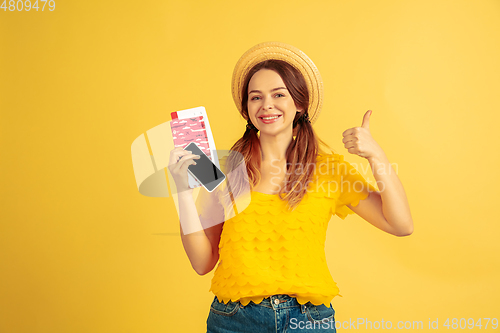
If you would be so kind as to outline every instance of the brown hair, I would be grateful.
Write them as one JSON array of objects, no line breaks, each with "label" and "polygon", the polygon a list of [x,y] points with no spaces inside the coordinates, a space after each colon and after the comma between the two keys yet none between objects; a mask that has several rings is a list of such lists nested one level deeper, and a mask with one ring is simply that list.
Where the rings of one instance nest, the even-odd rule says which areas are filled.
[{"label": "brown hair", "polygon": [[[267,60],[255,65],[248,73],[245,78],[242,89],[242,98],[241,113],[244,119],[250,122],[247,108],[249,82],[255,73],[262,69],[267,69],[275,71],[281,77],[298,109],[303,109],[297,113],[293,121],[293,132],[296,136],[287,148],[286,153],[287,172],[285,178],[285,186],[280,189],[279,196],[281,200],[287,200],[289,208],[293,210],[300,202],[307,191],[307,186],[313,175],[316,163],[317,154],[325,152],[319,147],[320,143],[333,152],[331,148],[315,134],[311,124],[307,121],[299,120],[304,113],[308,113],[309,101],[309,93],[306,82],[302,74],[294,67],[285,61],[277,60]],[[261,152],[260,143],[256,130],[247,126],[245,133],[232,147],[226,163],[226,174],[233,170],[244,160],[246,165],[246,170],[251,189],[257,185],[261,179],[260,169],[261,161]],[[231,202],[228,197],[232,194],[235,198],[245,187],[242,182],[246,180],[246,175],[234,171],[227,179],[231,187],[230,192],[225,198],[226,204]],[[237,152],[242,155],[232,153]]]}]

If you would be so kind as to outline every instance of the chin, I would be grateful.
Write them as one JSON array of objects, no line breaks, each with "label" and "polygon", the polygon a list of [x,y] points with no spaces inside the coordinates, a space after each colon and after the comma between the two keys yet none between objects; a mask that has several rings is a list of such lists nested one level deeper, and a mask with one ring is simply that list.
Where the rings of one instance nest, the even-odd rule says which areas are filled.
[{"label": "chin", "polygon": [[291,131],[286,131],[288,130],[281,128],[283,129],[272,129],[261,131],[263,130],[259,130],[259,133],[262,133],[266,135],[278,135],[285,134],[289,133],[291,135],[294,133]]}]

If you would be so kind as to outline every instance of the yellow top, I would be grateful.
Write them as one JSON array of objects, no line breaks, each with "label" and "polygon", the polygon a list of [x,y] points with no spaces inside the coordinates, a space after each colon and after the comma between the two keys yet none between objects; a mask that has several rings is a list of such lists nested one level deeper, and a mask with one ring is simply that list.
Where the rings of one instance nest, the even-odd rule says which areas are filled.
[{"label": "yellow top", "polygon": [[251,200],[246,209],[224,223],[219,245],[219,262],[213,277],[210,289],[221,302],[238,301],[245,307],[251,300],[258,305],[265,297],[277,294],[287,294],[296,298],[301,305],[309,301],[315,305],[325,304],[328,308],[333,297],[339,294],[339,290],[330,273],[326,261],[324,248],[328,223],[333,213],[345,220],[348,214],[355,214],[346,205],[355,206],[369,195],[369,191],[378,191],[362,177],[352,165],[343,160],[343,156],[338,154],[318,155],[313,178],[307,193],[294,211],[287,211],[287,202],[281,200],[277,194],[273,195],[256,192],[251,192]]}]

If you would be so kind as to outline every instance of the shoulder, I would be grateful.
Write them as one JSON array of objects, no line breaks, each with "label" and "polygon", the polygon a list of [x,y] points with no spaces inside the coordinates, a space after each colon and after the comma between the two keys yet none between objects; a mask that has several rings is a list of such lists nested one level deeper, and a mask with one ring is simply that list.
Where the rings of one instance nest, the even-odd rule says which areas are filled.
[{"label": "shoulder", "polygon": [[344,156],[340,154],[332,152],[333,153],[329,153],[321,152],[317,154],[317,159],[316,157],[317,162],[337,162],[342,161],[344,160]]},{"label": "shoulder", "polygon": [[332,152],[333,153],[318,153],[316,160],[316,167],[315,169],[316,173],[325,174],[333,174],[334,171],[338,169],[340,164],[344,163],[344,156],[340,154]]},{"label": "shoulder", "polygon": [[[229,154],[226,154],[222,157],[218,159],[219,164],[221,171],[225,173],[226,174],[227,172],[234,171],[234,169],[239,167],[245,160],[242,154],[238,152],[234,151],[230,151]],[[230,168],[230,170],[227,169]]]},{"label": "shoulder", "polygon": [[226,169],[227,157],[228,157],[226,154],[225,156],[219,159],[219,164],[220,168],[223,173],[226,173]]},{"label": "shoulder", "polygon": [[317,169],[321,170],[322,169],[327,169],[330,171],[329,174],[344,175],[348,174],[352,175],[357,174],[357,167],[345,160],[344,155],[336,153],[328,153],[330,154],[319,153],[317,159]]}]

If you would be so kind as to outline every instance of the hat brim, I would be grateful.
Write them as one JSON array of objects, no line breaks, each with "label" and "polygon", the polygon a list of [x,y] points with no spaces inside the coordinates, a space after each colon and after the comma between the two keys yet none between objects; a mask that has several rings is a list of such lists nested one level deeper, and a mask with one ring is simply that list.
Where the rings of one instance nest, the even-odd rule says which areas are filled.
[{"label": "hat brim", "polygon": [[244,80],[250,70],[257,64],[266,60],[280,60],[285,61],[295,67],[304,76],[309,92],[309,108],[308,112],[311,123],[314,123],[318,117],[322,107],[323,101],[323,83],[319,72],[317,68],[310,58],[303,52],[297,48],[287,44],[278,42],[265,42],[257,45],[248,50],[239,60],[234,68],[232,82],[232,91],[233,99],[240,113],[242,113],[241,105],[242,99],[242,91]]}]

